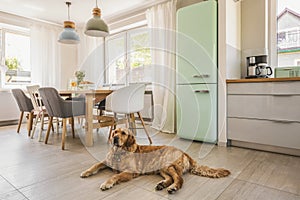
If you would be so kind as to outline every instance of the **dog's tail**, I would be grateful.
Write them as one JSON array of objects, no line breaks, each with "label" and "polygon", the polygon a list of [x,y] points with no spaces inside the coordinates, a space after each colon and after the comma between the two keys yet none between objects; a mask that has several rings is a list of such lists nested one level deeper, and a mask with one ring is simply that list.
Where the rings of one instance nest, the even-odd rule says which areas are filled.
[{"label": "dog's tail", "polygon": [[197,165],[193,167],[190,172],[193,174],[200,176],[208,177],[213,178],[218,178],[225,177],[229,175],[230,175],[230,171],[226,169],[220,168],[216,168],[218,169],[208,167],[208,166]]},{"label": "dog's tail", "polygon": [[225,177],[231,174],[231,172],[229,170],[221,168],[210,168],[210,167],[197,164],[197,162],[190,157],[189,156],[191,166],[190,173],[200,176],[208,177],[213,178],[218,178]]}]

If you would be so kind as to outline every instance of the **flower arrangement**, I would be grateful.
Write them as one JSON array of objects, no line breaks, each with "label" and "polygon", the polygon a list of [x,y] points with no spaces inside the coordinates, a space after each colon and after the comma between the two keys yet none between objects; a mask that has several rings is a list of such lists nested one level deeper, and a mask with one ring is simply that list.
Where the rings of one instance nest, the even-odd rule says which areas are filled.
[{"label": "flower arrangement", "polygon": [[83,71],[77,71],[75,72],[75,76],[77,79],[77,85],[79,85],[83,80],[85,76],[85,72]]}]

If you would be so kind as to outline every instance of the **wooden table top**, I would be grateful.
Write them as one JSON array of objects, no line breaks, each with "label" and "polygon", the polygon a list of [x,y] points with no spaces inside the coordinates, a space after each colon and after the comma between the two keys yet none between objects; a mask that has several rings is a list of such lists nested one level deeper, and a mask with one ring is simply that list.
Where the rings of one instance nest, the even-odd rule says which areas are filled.
[{"label": "wooden table top", "polygon": [[113,90],[110,90],[104,89],[102,90],[65,90],[59,91],[59,94],[63,96],[67,96],[73,94],[109,94],[113,92]]}]

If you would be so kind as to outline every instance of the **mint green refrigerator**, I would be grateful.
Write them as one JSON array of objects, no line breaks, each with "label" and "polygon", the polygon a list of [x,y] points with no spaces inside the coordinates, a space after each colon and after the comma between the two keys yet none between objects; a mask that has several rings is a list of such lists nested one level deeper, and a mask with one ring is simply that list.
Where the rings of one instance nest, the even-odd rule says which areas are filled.
[{"label": "mint green refrigerator", "polygon": [[217,64],[217,2],[214,0],[205,1],[182,8],[177,11],[177,33],[176,72],[176,118],[177,134],[182,138],[213,143],[217,143],[217,71],[218,73]]}]

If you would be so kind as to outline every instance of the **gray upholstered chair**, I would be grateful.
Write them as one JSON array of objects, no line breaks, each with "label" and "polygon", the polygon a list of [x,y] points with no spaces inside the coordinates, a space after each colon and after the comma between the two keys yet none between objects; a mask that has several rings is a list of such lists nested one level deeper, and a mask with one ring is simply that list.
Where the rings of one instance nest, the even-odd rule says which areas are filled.
[{"label": "gray upholstered chair", "polygon": [[45,106],[49,116],[49,125],[47,131],[45,140],[45,144],[47,144],[54,116],[55,117],[62,118],[63,123],[62,140],[62,150],[66,149],[65,148],[65,140],[67,125],[67,119],[71,119],[71,123],[73,138],[75,137],[74,128],[74,118],[72,117],[85,115],[85,101],[65,100],[61,97],[56,89],[49,87],[45,87],[47,88],[39,88],[39,92],[43,102]]},{"label": "gray upholstered chair", "polygon": [[30,133],[32,129],[33,120],[34,116],[34,110],[32,102],[30,98],[26,96],[26,94],[20,89],[12,89],[12,92],[15,99],[19,108],[20,112],[20,116],[18,124],[17,133],[19,133],[21,125],[23,118],[23,116],[25,112],[28,113],[28,120],[29,120],[27,128],[28,130],[28,136],[30,136]]}]

